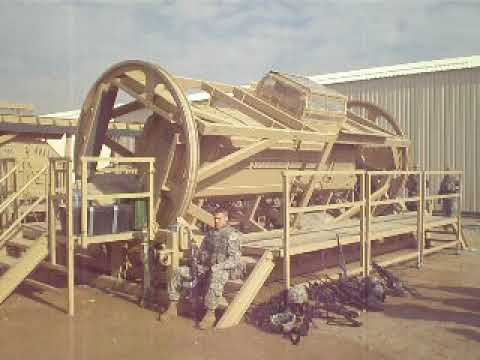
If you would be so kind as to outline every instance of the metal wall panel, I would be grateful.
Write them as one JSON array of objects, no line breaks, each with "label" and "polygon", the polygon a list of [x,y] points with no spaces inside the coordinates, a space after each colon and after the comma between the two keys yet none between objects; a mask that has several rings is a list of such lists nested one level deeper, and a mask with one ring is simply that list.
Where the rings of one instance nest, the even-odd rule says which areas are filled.
[{"label": "metal wall panel", "polygon": [[[447,168],[464,170],[463,211],[480,213],[480,132],[480,125],[478,121],[478,111],[480,111],[480,67],[466,69],[434,72],[333,84],[328,85],[351,98],[373,102],[384,108],[396,118],[412,142],[412,163],[431,170]],[[431,186],[436,189],[437,181]]]}]

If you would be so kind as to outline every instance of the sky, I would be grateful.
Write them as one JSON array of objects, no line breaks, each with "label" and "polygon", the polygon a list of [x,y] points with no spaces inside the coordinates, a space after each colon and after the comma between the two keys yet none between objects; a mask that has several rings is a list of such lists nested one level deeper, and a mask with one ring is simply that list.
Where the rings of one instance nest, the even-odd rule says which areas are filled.
[{"label": "sky", "polygon": [[154,62],[173,74],[235,84],[244,84],[259,79],[270,69],[297,74],[312,75],[412,62],[480,54],[480,0],[451,1],[437,0],[397,1],[393,0],[241,1],[134,1],[113,0],[93,1],[32,1],[0,0],[0,100],[34,104],[39,113],[55,112],[80,108],[86,94],[97,78],[114,63],[129,59],[138,59]]}]

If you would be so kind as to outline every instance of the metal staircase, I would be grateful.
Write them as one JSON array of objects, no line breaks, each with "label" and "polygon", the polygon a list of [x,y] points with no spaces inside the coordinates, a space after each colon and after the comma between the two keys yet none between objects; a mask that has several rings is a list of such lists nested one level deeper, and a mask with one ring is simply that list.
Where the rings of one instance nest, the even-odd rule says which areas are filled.
[{"label": "metal staircase", "polygon": [[[31,212],[36,210],[41,205],[45,205],[46,195],[42,195],[26,206],[22,206],[23,200],[20,196],[41,176],[46,176],[48,165],[39,172],[19,188],[15,182],[15,188],[11,191],[7,191],[1,195],[3,201],[0,204],[0,215],[7,211],[13,205],[15,210],[13,218],[9,219],[8,223],[2,223],[2,227],[0,235],[0,304],[17,288],[38,265],[49,255],[48,238],[45,223],[33,223],[21,224],[24,220]],[[17,166],[0,179],[0,185],[8,181],[10,177],[16,176]],[[4,187],[8,190],[8,186]]]},{"label": "metal staircase", "polygon": [[37,237],[33,239],[25,236],[23,230],[7,240],[1,251],[0,260],[0,305],[25,279],[48,255],[48,239],[46,234],[41,234],[37,233]]}]

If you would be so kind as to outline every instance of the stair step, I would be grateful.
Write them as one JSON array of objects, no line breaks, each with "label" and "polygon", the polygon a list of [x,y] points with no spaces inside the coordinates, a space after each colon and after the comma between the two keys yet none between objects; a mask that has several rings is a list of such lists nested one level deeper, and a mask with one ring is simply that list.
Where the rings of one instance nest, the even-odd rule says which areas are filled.
[{"label": "stair step", "polygon": [[7,242],[8,246],[14,247],[20,250],[25,250],[32,246],[34,243],[35,242],[30,239],[27,239],[23,237],[19,237],[12,239]]},{"label": "stair step", "polygon": [[6,265],[7,268],[0,277],[0,305],[23,281],[48,255],[48,241],[44,236],[33,242],[32,246],[27,249],[21,258],[17,258],[6,256],[0,256],[0,264]]},{"label": "stair step", "polygon": [[46,234],[48,230],[47,228],[47,224],[44,222],[39,222],[35,223],[28,223],[22,224],[22,230],[23,236],[24,238],[33,240],[38,239],[41,235]]},{"label": "stair step", "polygon": [[20,260],[20,258],[15,257],[7,255],[4,255],[0,256],[0,268],[9,268],[13,266],[19,262]]}]

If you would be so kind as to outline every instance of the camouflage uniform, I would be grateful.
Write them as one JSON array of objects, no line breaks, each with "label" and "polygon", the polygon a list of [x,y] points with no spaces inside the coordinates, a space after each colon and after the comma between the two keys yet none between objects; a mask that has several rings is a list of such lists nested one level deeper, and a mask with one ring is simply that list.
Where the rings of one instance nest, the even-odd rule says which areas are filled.
[{"label": "camouflage uniform", "polygon": [[[419,176],[416,174],[412,174],[408,176],[406,184],[408,196],[411,197],[417,197],[419,193]],[[406,206],[409,211],[417,211],[418,204],[415,202],[408,202],[407,201]]]},{"label": "camouflage uniform", "polygon": [[303,304],[308,302],[308,294],[306,286],[304,285],[299,284],[292,287],[288,289],[287,294],[287,303],[290,304]]},{"label": "camouflage uniform", "polygon": [[[243,271],[240,260],[241,256],[240,245],[240,233],[228,225],[221,229],[209,232],[203,241],[200,250],[198,272],[199,277],[208,281],[204,301],[206,308],[210,310],[215,310],[223,296],[223,290],[226,283],[229,279],[236,279],[242,276]],[[182,288],[182,280],[191,278],[191,269],[187,266],[181,266],[173,272],[168,289],[169,299],[177,302],[180,298],[180,292]],[[209,272],[211,269],[208,279],[205,279]]]},{"label": "camouflage uniform", "polygon": [[[439,194],[444,195],[458,193],[459,191],[459,181],[455,179],[451,176],[447,174],[443,178],[440,185]],[[458,209],[457,200],[454,198],[447,198],[442,200],[442,207],[443,211],[446,216],[455,216]]]}]

